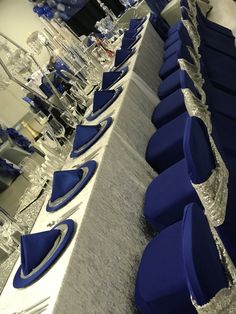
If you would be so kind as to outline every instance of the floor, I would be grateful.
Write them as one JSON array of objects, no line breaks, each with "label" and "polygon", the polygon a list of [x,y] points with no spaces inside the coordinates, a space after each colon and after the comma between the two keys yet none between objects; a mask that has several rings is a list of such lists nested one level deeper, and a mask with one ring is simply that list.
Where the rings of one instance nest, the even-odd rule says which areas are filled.
[{"label": "floor", "polygon": [[208,18],[213,21],[224,26],[229,28],[235,32],[236,34],[236,1],[230,0],[210,0],[210,2],[213,7],[211,11],[208,15]]}]

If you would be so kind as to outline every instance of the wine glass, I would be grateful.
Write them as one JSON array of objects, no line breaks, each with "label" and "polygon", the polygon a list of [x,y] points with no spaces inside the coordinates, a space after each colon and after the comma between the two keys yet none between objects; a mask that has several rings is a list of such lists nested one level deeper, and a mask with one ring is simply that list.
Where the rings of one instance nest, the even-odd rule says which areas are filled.
[{"label": "wine glass", "polygon": [[[72,145],[70,141],[66,138],[65,133],[65,129],[63,125],[54,118],[51,118],[49,124],[50,122],[50,127],[52,128],[53,132],[57,139],[58,138],[62,138],[64,139],[67,144],[68,142],[70,149],[72,146]],[[60,118],[68,124],[68,120],[65,121],[64,119],[66,116],[64,112],[60,117]]]}]

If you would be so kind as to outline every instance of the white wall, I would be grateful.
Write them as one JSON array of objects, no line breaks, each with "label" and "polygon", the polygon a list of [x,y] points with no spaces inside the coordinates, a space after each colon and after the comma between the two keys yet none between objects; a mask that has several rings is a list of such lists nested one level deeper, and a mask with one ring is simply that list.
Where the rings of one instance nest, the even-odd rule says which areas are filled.
[{"label": "white wall", "polygon": [[[43,30],[43,24],[37,16],[32,10],[33,6],[28,0],[0,0],[0,31],[18,43],[25,48],[28,49],[26,42],[27,37],[34,31],[39,30]],[[27,112],[27,105],[21,99],[24,94],[20,87],[13,83],[4,91],[0,91],[0,119],[4,120],[7,125],[11,126],[17,123]],[[40,56],[36,56],[37,60],[42,64],[46,62],[48,56],[45,50]]]}]

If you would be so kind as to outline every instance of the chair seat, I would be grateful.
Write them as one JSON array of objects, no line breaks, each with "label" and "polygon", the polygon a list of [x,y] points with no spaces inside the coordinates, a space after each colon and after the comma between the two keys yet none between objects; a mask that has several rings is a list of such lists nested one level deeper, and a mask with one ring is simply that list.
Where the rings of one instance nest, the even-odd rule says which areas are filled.
[{"label": "chair seat", "polygon": [[138,308],[142,314],[188,314],[197,313],[191,302],[189,292],[187,286],[183,264],[182,253],[182,241],[181,222],[178,222],[162,232],[151,241],[146,248],[143,255],[137,277],[135,293],[135,301]]},{"label": "chair seat", "polygon": [[181,89],[179,89],[174,92],[165,98],[161,101],[160,102],[155,109],[152,116],[152,121],[156,128],[160,128],[160,127],[174,119],[178,116],[186,111],[186,109],[183,95]]},{"label": "chair seat", "polygon": [[145,218],[150,225],[154,230],[159,231],[176,222],[182,219],[183,215],[183,210],[185,205],[191,202],[195,202],[201,204],[199,199],[196,193],[191,184],[188,174],[187,166],[184,158],[172,166],[155,178],[148,187],[145,195],[144,208],[144,214]]},{"label": "chair seat", "polygon": [[165,61],[173,55],[179,48],[182,44],[182,43],[180,40],[176,42],[167,49],[164,52],[164,59]]},{"label": "chair seat", "polygon": [[174,72],[161,82],[161,83],[158,90],[158,95],[161,100],[168,96],[179,88],[180,88],[179,70],[178,70]]},{"label": "chair seat", "polygon": [[172,55],[166,60],[165,61],[161,67],[159,73],[159,75],[162,80],[166,78],[168,76],[174,72],[179,69],[178,57],[177,53],[175,53]]},{"label": "chair seat", "polygon": [[184,111],[184,113],[178,116],[178,117],[166,124],[156,131],[149,141],[146,152],[146,159],[147,161],[157,173],[160,173],[184,157],[182,145],[184,130],[185,126],[185,122],[188,117],[188,113]]}]

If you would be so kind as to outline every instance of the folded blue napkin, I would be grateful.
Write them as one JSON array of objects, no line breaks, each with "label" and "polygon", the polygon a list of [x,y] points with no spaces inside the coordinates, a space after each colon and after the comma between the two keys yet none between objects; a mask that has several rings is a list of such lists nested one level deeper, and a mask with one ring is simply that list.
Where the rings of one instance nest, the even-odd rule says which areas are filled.
[{"label": "folded blue napkin", "polygon": [[93,113],[97,112],[100,109],[108,103],[114,96],[116,92],[115,90],[106,90],[104,91],[95,91],[94,95],[93,104]]},{"label": "folded blue napkin", "polygon": [[97,142],[103,135],[111,125],[113,121],[111,117],[108,117],[100,122],[98,125],[78,125],[76,129],[72,152],[71,152],[70,156],[71,158],[75,158],[81,155]]},{"label": "folded blue napkin", "polygon": [[21,236],[21,265],[23,273],[26,276],[32,272],[43,260],[53,247],[56,240],[60,235],[60,231],[55,229],[51,229],[53,230],[33,234],[29,234]]},{"label": "folded blue napkin", "polygon": [[116,51],[115,61],[114,66],[117,67],[118,67],[128,59],[134,52],[134,50],[132,49],[120,49]]},{"label": "folded blue napkin", "polygon": [[120,70],[121,71],[105,72],[103,73],[102,86],[102,90],[105,90],[109,88],[122,78],[128,71],[128,67],[125,67]]},{"label": "folded blue napkin", "polygon": [[87,143],[97,135],[100,129],[101,125],[99,124],[97,125],[79,125],[76,127],[75,136],[73,144],[73,151],[76,150],[81,147]]},{"label": "folded blue napkin", "polygon": [[133,37],[127,37],[129,38],[124,37],[122,41],[121,49],[128,49],[132,47],[140,38],[140,34],[139,36]]},{"label": "folded blue napkin", "polygon": [[129,38],[136,37],[142,29],[142,27],[139,28],[135,30],[126,30],[124,33],[123,39],[124,38]]},{"label": "folded blue napkin", "polygon": [[64,196],[66,193],[73,189],[76,185],[81,179],[83,175],[83,174],[82,170],[74,169],[72,170],[68,170],[58,171],[54,172],[53,180],[53,184],[51,198],[51,202],[53,202],[57,199]]},{"label": "folded blue napkin", "polygon": [[29,234],[21,236],[21,264],[16,273],[13,280],[13,286],[16,288],[23,288],[30,285],[41,277],[56,261],[69,244],[74,234],[75,224],[73,220],[67,219],[57,224],[54,228],[49,231],[41,232],[33,234]]},{"label": "folded blue napkin", "polygon": [[145,19],[144,18],[141,18],[137,19],[131,19],[130,22],[129,26],[129,30],[134,30],[138,28],[144,23]]}]

